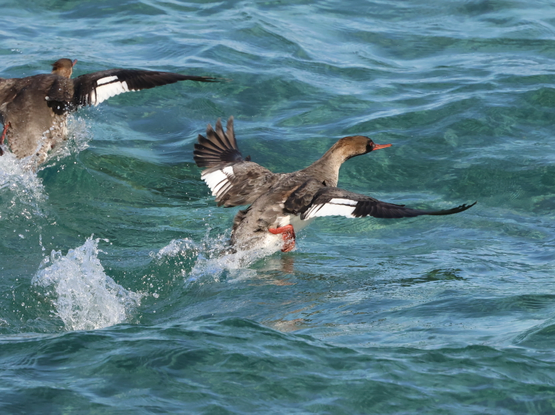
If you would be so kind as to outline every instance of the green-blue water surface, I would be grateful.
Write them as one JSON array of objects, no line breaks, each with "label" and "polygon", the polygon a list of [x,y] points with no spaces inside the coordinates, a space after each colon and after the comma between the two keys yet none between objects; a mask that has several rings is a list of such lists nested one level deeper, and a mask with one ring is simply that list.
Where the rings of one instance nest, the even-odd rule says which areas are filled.
[{"label": "green-blue water surface", "polygon": [[[0,157],[0,413],[205,414],[552,414],[555,410],[555,141],[555,9],[552,2],[502,0],[306,1],[46,0],[5,0],[0,13],[0,77],[19,77],[48,72],[51,63],[62,56],[78,60],[75,75],[117,67],[163,70],[221,77],[218,84],[182,83],[114,97],[97,108],[83,109],[71,119],[69,141],[37,173],[27,172],[9,155]],[[320,218],[298,236],[296,251],[243,261],[220,256],[237,209],[217,208],[193,161],[193,144],[206,125],[233,115],[241,151],[275,172],[297,171],[320,157],[341,136],[362,134],[393,147],[347,161],[341,170],[340,187],[418,208],[447,208],[478,200],[478,205],[459,215],[398,220]]]}]

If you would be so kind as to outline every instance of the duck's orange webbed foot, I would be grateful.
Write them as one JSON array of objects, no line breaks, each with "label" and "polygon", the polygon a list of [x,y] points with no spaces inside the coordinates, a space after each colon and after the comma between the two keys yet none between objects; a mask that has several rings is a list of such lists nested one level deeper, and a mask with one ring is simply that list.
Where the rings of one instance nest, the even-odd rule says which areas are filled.
[{"label": "duck's orange webbed foot", "polygon": [[289,224],[285,226],[276,228],[268,228],[269,232],[273,234],[282,234],[284,242],[284,247],[280,250],[283,252],[288,252],[294,249],[295,245],[295,238],[296,238],[293,226]]}]

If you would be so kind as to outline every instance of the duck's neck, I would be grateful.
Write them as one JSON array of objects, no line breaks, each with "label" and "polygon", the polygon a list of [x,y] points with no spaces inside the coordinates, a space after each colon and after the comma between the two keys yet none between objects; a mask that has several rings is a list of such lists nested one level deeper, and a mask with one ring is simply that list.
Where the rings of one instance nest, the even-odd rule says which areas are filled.
[{"label": "duck's neck", "polygon": [[327,186],[336,187],[338,182],[339,172],[341,166],[348,158],[343,150],[343,148],[337,143],[329,149],[321,158],[302,171],[303,172],[309,174],[318,180],[324,182]]},{"label": "duck's neck", "polygon": [[72,74],[72,68],[66,68],[65,67],[61,68],[53,69],[51,73],[65,78],[70,79]]}]

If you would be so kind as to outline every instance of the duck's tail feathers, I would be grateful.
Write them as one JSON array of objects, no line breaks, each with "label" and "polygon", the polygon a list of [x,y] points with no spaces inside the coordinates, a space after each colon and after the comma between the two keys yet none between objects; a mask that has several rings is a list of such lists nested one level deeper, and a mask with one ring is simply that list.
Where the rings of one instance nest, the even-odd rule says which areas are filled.
[{"label": "duck's tail feathers", "polygon": [[241,153],[238,149],[233,126],[233,117],[230,117],[227,122],[226,132],[224,133],[220,118],[216,123],[215,131],[210,124],[207,126],[206,137],[199,134],[198,141],[195,145],[194,155],[194,159],[198,167],[210,167],[226,163],[240,162],[244,160]]}]

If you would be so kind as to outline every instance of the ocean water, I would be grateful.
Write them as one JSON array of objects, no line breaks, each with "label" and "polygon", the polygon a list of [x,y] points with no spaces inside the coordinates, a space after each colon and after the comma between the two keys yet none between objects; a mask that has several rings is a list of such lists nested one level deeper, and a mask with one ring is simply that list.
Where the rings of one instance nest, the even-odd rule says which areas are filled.
[{"label": "ocean water", "polygon": [[[0,18],[0,77],[20,77],[49,71],[51,63],[61,57],[78,59],[75,75],[117,67],[163,70],[222,78],[219,84],[182,83],[114,97],[97,108],[83,109],[71,118],[69,139],[36,174],[8,153],[0,159],[0,412],[4,414],[148,414],[152,413],[215,414],[552,414],[555,410],[555,9],[552,2],[507,0],[299,1],[227,1],[135,0],[121,1],[3,0]],[[277,173],[301,169],[320,157],[339,137],[362,134],[393,147],[349,160],[341,169],[340,187],[418,208],[446,208],[477,201],[475,207],[458,215],[397,220],[320,218],[298,235],[296,251],[222,256],[236,209],[217,208],[193,161],[193,144],[206,125],[233,115],[241,152]]]}]

